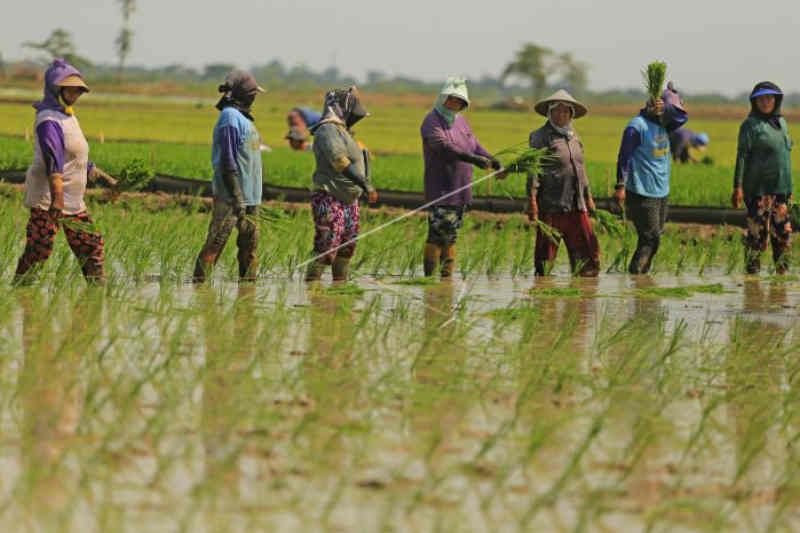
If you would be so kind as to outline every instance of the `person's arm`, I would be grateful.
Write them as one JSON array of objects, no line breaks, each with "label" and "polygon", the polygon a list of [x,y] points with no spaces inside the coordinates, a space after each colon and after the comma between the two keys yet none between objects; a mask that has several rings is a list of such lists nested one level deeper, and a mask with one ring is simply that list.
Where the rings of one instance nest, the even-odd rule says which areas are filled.
[{"label": "person's arm", "polygon": [[221,177],[224,184],[233,198],[234,206],[237,215],[245,209],[243,195],[238,177],[238,166],[237,162],[240,146],[240,135],[237,129],[231,125],[221,127],[218,131],[218,141],[220,149],[220,167]]},{"label": "person's arm", "polygon": [[744,200],[743,185],[743,178],[747,171],[752,147],[750,135],[750,128],[747,121],[741,125],[738,136],[736,165],[735,167],[733,185],[733,192],[731,198],[731,203],[734,208],[740,208]]},{"label": "person's arm", "polygon": [[64,207],[63,174],[65,155],[65,147],[63,129],[57,122],[48,120],[38,124],[36,131],[37,141],[44,161],[50,190],[51,200],[50,210],[58,214]]},{"label": "person's arm", "polygon": [[618,156],[617,167],[617,174],[616,189],[624,189],[629,176],[632,159],[634,151],[641,145],[641,135],[634,127],[628,126],[624,131]]},{"label": "person's arm", "polygon": [[488,168],[492,165],[490,157],[464,151],[458,148],[450,141],[443,128],[433,123],[433,121],[426,121],[421,130],[423,141],[428,147],[435,151],[447,153],[462,161],[469,163],[484,169]]},{"label": "person's arm", "polygon": [[482,157],[489,159],[492,170],[497,171],[501,170],[502,164],[490,153],[483,147],[476,137],[475,139],[476,147],[475,154]]},{"label": "person's arm", "polygon": [[350,159],[348,152],[347,147],[338,130],[334,131],[330,129],[337,126],[331,126],[322,130],[318,130],[315,138],[314,149],[315,153],[319,154],[325,159],[335,171],[349,180],[369,194],[373,189],[367,176],[359,169],[356,161]]}]

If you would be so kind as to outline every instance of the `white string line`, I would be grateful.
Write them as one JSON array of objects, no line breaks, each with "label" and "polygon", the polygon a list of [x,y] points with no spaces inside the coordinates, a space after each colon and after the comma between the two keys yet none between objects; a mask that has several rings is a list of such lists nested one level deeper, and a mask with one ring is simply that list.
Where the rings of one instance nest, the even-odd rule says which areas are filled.
[{"label": "white string line", "polygon": [[440,201],[455,195],[479,183],[506,171],[506,169],[501,168],[474,181],[424,204],[368,231],[360,234],[353,238],[307,260],[296,265],[294,269],[299,269],[326,256],[354,243],[368,236],[378,232],[386,228],[436,204]]}]

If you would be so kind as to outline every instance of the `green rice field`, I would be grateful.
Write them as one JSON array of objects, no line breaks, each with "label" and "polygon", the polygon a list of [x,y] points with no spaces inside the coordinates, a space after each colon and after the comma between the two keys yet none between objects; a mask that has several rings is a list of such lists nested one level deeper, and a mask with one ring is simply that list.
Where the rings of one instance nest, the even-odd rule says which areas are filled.
[{"label": "green rice field", "polygon": [[[117,100],[89,95],[78,109],[82,126],[91,142],[91,158],[111,172],[117,172],[133,159],[145,160],[156,173],[203,179],[211,178],[210,141],[216,114],[212,101]],[[428,108],[417,106],[376,106],[370,106],[373,115],[357,126],[357,135],[374,153],[373,180],[379,189],[418,191],[422,189],[422,165],[419,126]],[[671,200],[674,205],[728,206],[730,197],[739,120],[696,119],[690,121],[689,128],[710,133],[712,142],[706,154],[714,161],[712,165],[676,165],[673,170]],[[285,114],[292,105],[319,107],[315,102],[305,101],[288,104],[283,100],[268,97],[257,102],[255,110],[256,122],[265,143],[276,149],[264,155],[265,181],[271,184],[298,187],[309,187],[314,162],[312,154],[293,152],[284,146]],[[616,160],[622,130],[637,110],[632,105],[629,116],[591,115],[576,122],[577,131],[583,140],[587,167],[595,197],[611,196],[615,182]],[[488,111],[479,109],[466,114],[480,140],[493,153],[527,142],[529,132],[543,124],[543,118],[529,113]],[[18,102],[0,103],[0,169],[25,169],[31,160],[31,127],[33,112],[28,103]],[[517,175],[502,181],[492,179],[476,186],[478,195],[525,196],[525,177]],[[800,157],[795,149],[793,156],[796,169],[800,169]]]},{"label": "green rice field", "polygon": [[[262,218],[259,282],[237,285],[233,242],[208,285],[196,288],[187,282],[209,218],[205,203],[123,197],[117,204],[93,203],[89,206],[107,242],[108,285],[87,288],[61,235],[53,256],[30,285],[11,288],[12,272],[23,245],[26,216],[18,190],[5,186],[0,197],[0,411],[1,423],[0,530],[9,531],[126,532],[517,531],[792,532],[800,521],[800,339],[797,323],[800,283],[794,276],[743,277],[740,231],[722,228],[710,231],[669,226],[652,277],[632,277],[619,273],[633,238],[631,230],[597,222],[606,273],[594,280],[571,279],[562,255],[551,279],[531,278],[533,233],[522,218],[469,218],[460,240],[458,276],[450,282],[433,283],[419,279],[425,219],[412,218],[360,243],[350,284],[306,286],[293,267],[310,254],[312,224],[306,208],[266,206]],[[385,211],[364,211],[364,230],[388,220]]]},{"label": "green rice field", "polygon": [[[207,200],[126,193],[112,203],[93,192],[88,207],[106,242],[107,284],[87,287],[62,234],[49,261],[28,284],[14,286],[13,273],[24,244],[27,215],[18,186],[0,186],[0,531],[45,532],[226,533],[575,532],[739,532],[788,533],[800,531],[800,262],[794,253],[789,275],[777,276],[765,256],[762,275],[744,276],[742,232],[739,228],[668,225],[650,276],[629,276],[624,271],[636,241],[634,229],[607,213],[593,221],[601,246],[602,275],[595,279],[572,278],[563,248],[549,278],[532,277],[535,231],[522,214],[505,216],[469,213],[459,238],[456,276],[450,281],[422,278],[422,251],[428,227],[424,216],[413,216],[359,242],[349,283],[304,284],[301,264],[311,256],[313,226],[307,205],[272,203],[261,206],[258,282],[239,285],[234,237],[206,286],[189,283],[211,217]],[[140,159],[157,173],[210,179],[210,132],[216,115],[209,101],[107,98],[89,95],[78,116],[90,138],[92,159],[113,173]],[[422,166],[417,128],[426,108],[375,104],[357,134],[375,153],[374,179],[379,189],[421,190]],[[691,126],[710,133],[713,164],[674,169],[673,204],[726,206],[730,191],[738,121],[698,120]],[[277,148],[264,155],[266,182],[301,187],[309,184],[314,157],[281,147],[287,103],[270,96],[260,101],[256,117],[265,142]],[[612,187],[617,145],[627,117],[596,115],[579,122],[595,194],[604,197]],[[0,170],[22,170],[30,163],[32,110],[24,103],[0,102]],[[532,115],[476,110],[468,115],[482,142],[493,152],[524,141],[540,120]],[[524,176],[480,187],[480,194],[523,195]],[[362,233],[390,220],[397,210],[362,209]]]}]

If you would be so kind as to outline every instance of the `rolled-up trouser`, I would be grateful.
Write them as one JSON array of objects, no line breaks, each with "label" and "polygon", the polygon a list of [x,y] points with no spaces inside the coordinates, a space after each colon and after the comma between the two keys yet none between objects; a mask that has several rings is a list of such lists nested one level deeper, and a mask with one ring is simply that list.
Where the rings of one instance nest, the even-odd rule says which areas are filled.
[{"label": "rolled-up trouser", "polygon": [[194,276],[194,281],[201,282],[205,280],[209,270],[216,264],[226,245],[234,228],[238,229],[237,239],[239,272],[240,278],[246,280],[255,278],[257,268],[256,253],[259,236],[258,224],[254,218],[258,211],[258,206],[246,206],[246,217],[240,220],[234,213],[233,205],[227,201],[219,199],[214,200],[212,219],[209,225],[207,239],[196,261]]},{"label": "rolled-up trouser", "polygon": [[786,195],[765,195],[745,198],[745,204],[747,208],[747,230],[744,240],[746,251],[747,270],[753,273],[759,270],[760,256],[767,249],[768,239],[772,247],[772,256],[778,271],[784,271],[788,266],[788,252],[791,240],[792,228],[789,216]]},{"label": "rolled-up trouser", "polygon": [[667,219],[668,209],[668,197],[654,198],[644,196],[628,191],[626,195],[626,210],[627,216],[634,224],[638,237],[637,246],[629,267],[629,273],[634,274],[643,274],[649,272],[653,258],[657,252],[660,244],[660,240]]},{"label": "rolled-up trouser", "polygon": [[16,271],[17,277],[22,277],[35,265],[43,263],[49,258],[52,253],[56,235],[59,226],[63,226],[66,238],[71,249],[78,260],[84,277],[88,280],[99,281],[104,277],[104,240],[101,234],[93,229],[93,221],[87,212],[71,215],[64,215],[56,220],[48,211],[38,208],[32,208],[26,230],[26,245],[22,255],[19,259]]},{"label": "rolled-up trouser", "polygon": [[[312,214],[315,226],[314,249],[314,255],[321,256],[319,260],[327,264],[332,264],[337,257],[343,259],[350,258],[355,254],[356,242],[350,242],[358,237],[360,226],[360,213],[358,201],[348,204],[343,203],[327,192],[317,191],[312,194],[311,201]],[[341,248],[335,249],[344,244]]]},{"label": "rolled-up trouser", "polygon": [[428,233],[427,242],[442,247],[450,246],[455,244],[458,236],[458,231],[463,225],[463,219],[465,211],[465,206],[435,206],[429,209],[428,218]]},{"label": "rolled-up trouser", "polygon": [[548,273],[557,255],[559,244],[562,239],[566,246],[573,274],[584,276],[598,276],[600,267],[600,259],[599,244],[587,212],[576,211],[567,213],[545,213],[540,216],[540,221],[558,231],[560,239],[553,235],[548,235],[540,229],[537,230],[535,253],[535,269],[537,275],[544,275]]}]

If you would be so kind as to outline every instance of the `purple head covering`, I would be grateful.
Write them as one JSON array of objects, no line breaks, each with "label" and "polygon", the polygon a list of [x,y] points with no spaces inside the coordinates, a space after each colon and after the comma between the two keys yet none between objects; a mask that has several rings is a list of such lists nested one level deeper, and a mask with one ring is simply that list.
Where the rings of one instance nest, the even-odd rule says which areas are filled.
[{"label": "purple head covering", "polygon": [[45,82],[43,99],[32,106],[38,111],[49,110],[55,110],[63,112],[65,108],[59,97],[60,91],[59,83],[68,77],[75,75],[82,78],[81,73],[73,66],[63,59],[55,59],[48,68],[45,74]]}]

